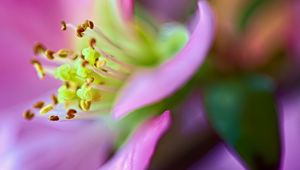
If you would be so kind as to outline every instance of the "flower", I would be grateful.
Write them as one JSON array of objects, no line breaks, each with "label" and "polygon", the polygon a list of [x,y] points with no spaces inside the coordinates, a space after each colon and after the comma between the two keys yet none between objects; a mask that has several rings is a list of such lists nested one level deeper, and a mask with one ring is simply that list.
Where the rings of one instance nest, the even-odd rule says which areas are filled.
[{"label": "flower", "polygon": [[[139,19],[134,19],[132,13],[132,7],[133,5],[131,1],[108,1],[104,0],[99,2],[100,8],[99,22],[94,22],[87,20],[83,23],[76,26],[70,23],[62,22],[62,30],[72,29],[79,38],[84,38],[89,39],[89,43],[83,47],[79,44],[79,50],[62,49],[55,52],[38,43],[34,48],[35,54],[58,65],[55,67],[49,65],[45,66],[36,58],[31,61],[38,73],[38,75],[42,80],[46,75],[50,75],[62,81],[63,85],[59,88],[57,98],[54,94],[52,104],[44,104],[36,108],[40,109],[40,113],[48,116],[50,120],[61,120],[79,118],[88,113],[92,114],[97,113],[97,115],[112,111],[115,117],[120,118],[137,109],[157,102],[169,96],[183,85],[193,74],[199,67],[207,53],[213,37],[213,20],[212,13],[205,1],[199,1],[199,13],[198,22],[188,41],[189,34],[185,28],[176,24],[168,24],[156,31],[149,25]],[[68,111],[60,111],[59,115],[56,111],[61,109],[63,104]],[[68,116],[71,109],[74,115]],[[26,114],[32,113],[30,110]],[[188,39],[187,45],[184,45]]]},{"label": "flower", "polygon": [[[77,121],[49,122],[39,118],[31,122],[17,119],[14,110],[12,114],[3,116],[0,131],[1,141],[6,141],[0,145],[0,156],[1,168],[8,169],[50,169],[91,169],[95,168],[106,169],[146,169],[159,139],[169,126],[170,122],[170,114],[168,110],[159,116],[152,116],[148,119],[134,120],[129,123],[140,124],[132,136],[127,134],[128,142],[123,142],[120,148],[108,162],[104,162],[111,148],[123,127],[121,120],[111,119],[111,115],[106,115],[111,111],[118,117],[122,117],[139,108],[159,101],[169,96],[183,85],[193,74],[203,61],[211,42],[213,33],[213,19],[211,10],[205,1],[199,1],[199,11],[198,22],[185,47],[183,47],[189,36],[185,27],[176,25],[168,25],[157,31],[139,19],[133,19],[133,5],[131,1],[113,1],[101,0],[100,20],[87,20],[75,27],[72,23],[62,22],[62,30],[68,30],[73,29],[83,43],[77,44],[76,50],[64,49],[54,51],[39,43],[35,45],[34,52],[38,56],[31,61],[41,79],[49,74],[65,83],[58,89],[58,95],[52,95],[52,104],[43,100],[36,102],[33,107],[39,110],[42,115],[47,115],[51,121],[74,119],[81,119]],[[31,109],[25,112],[24,117],[31,120],[35,115]],[[43,64],[38,57],[42,57],[52,64],[47,65]],[[93,119],[84,120],[80,118],[91,118]],[[7,129],[11,130],[8,136]]]}]

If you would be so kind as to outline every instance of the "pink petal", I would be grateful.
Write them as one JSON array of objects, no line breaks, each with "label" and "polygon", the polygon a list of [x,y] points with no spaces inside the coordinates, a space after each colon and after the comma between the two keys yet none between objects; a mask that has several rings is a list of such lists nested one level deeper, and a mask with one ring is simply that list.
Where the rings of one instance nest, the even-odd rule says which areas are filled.
[{"label": "pink petal", "polygon": [[[83,23],[86,19],[92,20],[94,19],[95,11],[97,9],[92,8],[94,7],[96,3],[95,2],[97,1],[85,0],[76,0],[76,2],[73,1],[75,0],[62,0],[64,1],[60,1],[60,5],[62,9],[63,7],[64,14],[61,19],[62,20],[63,20],[70,23],[77,24]],[[72,38],[77,38],[73,32],[71,32],[72,34]]]},{"label": "pink petal", "polygon": [[211,9],[206,1],[199,1],[199,14],[198,23],[187,45],[171,60],[158,68],[138,71],[135,75],[132,76],[129,82],[121,92],[113,110],[114,116],[119,118],[140,107],[154,103],[164,98],[169,96],[190,79],[191,77],[199,67],[205,58],[211,45],[214,32],[214,18]]},{"label": "pink petal", "polygon": [[283,140],[284,147],[283,160],[283,164],[282,169],[287,170],[293,170],[300,169],[299,154],[300,156],[300,134],[300,104],[299,106],[300,100],[300,91],[293,91],[293,94],[290,94],[286,96],[280,98],[280,99],[282,106],[282,114],[283,122],[282,120],[283,126],[282,124],[283,135],[284,139]]},{"label": "pink petal", "polygon": [[0,128],[0,169],[13,170],[50,170],[54,169],[59,170],[74,169],[78,170],[97,169],[104,161],[107,157],[108,151],[110,149],[113,138],[112,133],[99,121],[83,121],[61,122],[52,122],[37,118],[31,121],[24,120],[21,115],[15,113],[15,111],[11,111],[9,116],[1,117]]},{"label": "pink petal", "polygon": [[[0,108],[5,108],[27,100],[35,98],[38,95],[52,87],[54,87],[55,83],[49,79],[43,82],[38,79],[30,62],[30,59],[34,56],[32,49],[33,46],[36,41],[40,41],[52,49],[56,49],[60,47],[64,47],[67,43],[67,39],[64,33],[61,32],[60,27],[60,22],[64,17],[64,7],[59,5],[59,0],[46,1],[34,0],[0,0],[0,19],[1,23],[5,23],[1,28],[0,35],[1,39],[0,44],[0,51],[1,55],[0,60],[0,75],[1,79],[0,92],[1,93],[0,100]],[[34,86],[39,88],[31,88]]]},{"label": "pink petal", "polygon": [[133,18],[134,10],[134,1],[132,0],[120,0],[120,7],[125,20],[127,20],[127,21],[132,19]]},{"label": "pink petal", "polygon": [[245,168],[243,166],[235,156],[235,155],[230,152],[224,145],[220,145],[208,152],[208,154],[195,165],[189,170],[193,170],[238,170],[245,170]]},{"label": "pink petal", "polygon": [[99,169],[104,170],[142,170],[147,168],[148,164],[156,146],[157,142],[162,135],[167,129],[170,123],[170,112],[166,111],[160,116],[144,123],[142,125],[134,134],[128,143],[106,164]]}]

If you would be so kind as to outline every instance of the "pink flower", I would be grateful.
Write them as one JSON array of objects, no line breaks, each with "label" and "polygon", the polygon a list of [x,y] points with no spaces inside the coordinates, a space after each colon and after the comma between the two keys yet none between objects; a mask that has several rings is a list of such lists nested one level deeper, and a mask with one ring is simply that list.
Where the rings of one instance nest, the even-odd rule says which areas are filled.
[{"label": "pink flower", "polygon": [[[99,19],[95,18],[94,22],[87,20],[77,26],[67,22],[62,22],[63,30],[70,30],[75,32],[79,38],[80,44],[75,46],[75,50],[69,49],[63,49],[54,51],[41,44],[37,44],[34,49],[37,57],[32,60],[33,65],[37,71],[40,78],[44,79],[45,75],[55,77],[63,82],[57,92],[58,96],[57,106],[47,105],[39,111],[49,117],[55,116],[56,119],[65,119],[68,112],[60,109],[64,106],[67,109],[71,107],[78,111],[81,110],[85,112],[76,114],[76,118],[80,118],[84,113],[98,113],[112,112],[115,117],[120,118],[138,109],[158,102],[165,98],[170,96],[189,80],[202,63],[209,50],[212,41],[214,30],[214,21],[212,12],[206,1],[199,1],[199,11],[196,19],[195,26],[191,34],[184,27],[174,23],[162,25],[158,31],[152,30],[150,26],[133,18],[133,6],[132,1],[104,1],[99,1]],[[39,61],[42,58],[48,60],[53,65],[45,64]],[[85,40],[89,39],[89,45]],[[57,113],[59,109],[60,114]]]},{"label": "pink flower", "polygon": [[[185,84],[199,67],[203,61],[209,49],[213,36],[213,31],[214,22],[211,9],[205,1],[199,1],[199,11],[195,28],[192,34],[187,33],[185,28],[181,26],[168,25],[155,32],[145,23],[134,20],[132,1],[128,0],[112,1],[102,0],[99,7],[100,19],[95,18],[94,22],[88,21],[80,24],[76,27],[70,23],[62,23],[63,29],[73,29],[79,37],[90,38],[90,45],[78,52],[67,50],[53,51],[39,44],[35,49],[37,55],[52,60],[55,64],[63,62],[65,64],[52,70],[51,65],[44,67],[36,58],[31,62],[37,70],[40,77],[44,78],[45,72],[65,82],[59,90],[58,100],[53,96],[53,103],[41,108],[39,113],[48,115],[50,120],[79,119],[92,116],[91,120],[76,120],[69,122],[61,122],[57,124],[38,119],[32,122],[27,122],[16,117],[15,111],[5,111],[0,126],[0,137],[2,142],[0,146],[0,156],[1,168],[8,169],[89,169],[99,168],[104,169],[146,169],[159,139],[169,126],[170,122],[170,113],[166,110],[162,115],[145,120],[121,147],[111,159],[105,162],[108,156],[108,152],[122,129],[122,126],[114,126],[120,122],[104,114],[112,110],[115,117],[122,117],[142,107],[156,103],[169,96]],[[76,14],[85,7],[92,4],[81,1],[77,4],[72,3],[63,7],[62,11],[67,19],[73,22],[80,22],[70,14]],[[60,42],[68,47],[67,40],[52,36],[51,31],[50,36],[45,37],[53,42],[52,48],[56,48],[56,42]],[[14,15],[18,24],[24,22],[22,15]],[[9,2],[3,2],[8,13],[13,5]],[[33,33],[45,34],[45,30],[41,28]],[[82,16],[89,16],[91,11],[82,11]],[[71,110],[77,114],[68,115]],[[29,44],[33,42],[31,39],[24,44]],[[155,48],[151,48],[148,44],[154,44]],[[103,102],[108,104],[109,111]],[[41,25],[33,25],[36,29]],[[19,28],[16,24],[12,29]],[[12,36],[18,35],[11,31]],[[19,41],[21,48],[25,48]],[[6,15],[4,11],[1,18]],[[64,60],[67,55],[68,61]],[[67,9],[74,6],[72,10]],[[20,71],[13,74],[20,74]],[[37,17],[39,13],[34,13]],[[30,115],[25,116],[30,119]]]}]

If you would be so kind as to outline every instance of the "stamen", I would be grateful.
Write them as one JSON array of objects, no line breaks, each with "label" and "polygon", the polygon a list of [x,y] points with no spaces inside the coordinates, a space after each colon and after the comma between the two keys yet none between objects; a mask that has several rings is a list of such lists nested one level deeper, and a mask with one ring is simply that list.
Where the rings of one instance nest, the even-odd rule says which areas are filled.
[{"label": "stamen", "polygon": [[117,92],[118,89],[113,87],[102,85],[92,84],[91,87],[93,87],[95,89],[100,90],[105,92],[109,92],[112,93]]},{"label": "stamen", "polygon": [[94,32],[101,37],[101,38],[114,47],[118,49],[122,49],[121,47],[112,41],[109,37],[104,34],[104,33],[99,27],[95,26],[94,26],[95,28],[90,32]]},{"label": "stamen", "polygon": [[91,69],[91,70],[100,75],[107,77],[113,78],[117,80],[124,81],[122,80],[126,79],[126,77],[122,75],[114,74],[112,74],[108,73],[108,70],[101,68],[103,69],[98,69],[88,65],[87,68]]},{"label": "stamen", "polygon": [[[83,62],[81,64],[82,67],[85,67],[89,65],[89,62],[87,60],[83,59]],[[82,54],[81,56],[83,56]]]},{"label": "stamen", "polygon": [[66,119],[72,119],[76,116],[74,115],[78,112],[74,109],[69,109],[67,113]]},{"label": "stamen", "polygon": [[95,46],[95,50],[98,51],[99,51],[100,54],[108,60],[109,60],[121,66],[129,71],[133,70],[133,66],[119,60],[117,58],[110,55],[99,48]]},{"label": "stamen", "polygon": [[63,49],[60,49],[57,53],[57,55],[61,58],[67,58],[69,54],[67,50]]},{"label": "stamen", "polygon": [[87,78],[86,81],[86,85],[89,86],[94,82],[94,78],[92,76],[91,78]]},{"label": "stamen", "polygon": [[[72,24],[68,23],[66,23],[66,27],[68,27],[72,29],[76,32],[76,35],[80,38],[81,38],[85,35],[86,35],[91,38],[94,37],[90,34],[95,33],[101,38],[105,41],[111,46],[119,50],[121,50],[121,47],[117,45],[111,40],[102,32],[100,28],[96,27],[94,24],[90,24],[92,23],[90,20],[89,24],[91,25],[85,25],[89,23],[85,23],[81,25],[77,26],[77,27]],[[86,27],[86,26],[90,28],[91,30],[87,30]]]},{"label": "stamen", "polygon": [[101,68],[104,69],[113,74],[121,77],[125,77],[128,75],[126,74],[125,73],[114,69],[105,65],[104,65],[99,68],[103,67]]},{"label": "stamen", "polygon": [[58,100],[56,96],[56,95],[53,94],[51,97],[52,99],[53,105],[57,105],[58,104]]},{"label": "stamen", "polygon": [[54,69],[55,71],[55,68],[48,66],[44,66],[43,69],[45,74],[50,75],[54,77],[55,76],[54,72],[55,73]]},{"label": "stamen", "polygon": [[67,29],[67,25],[65,21],[61,21],[61,30],[64,31]]},{"label": "stamen", "polygon": [[76,32],[78,37],[82,38],[86,29],[80,25],[80,26],[77,27]]},{"label": "stamen", "polygon": [[89,110],[91,105],[91,101],[89,101],[81,100],[79,104],[80,109],[82,109],[84,111],[88,111]]},{"label": "stamen", "polygon": [[38,76],[41,80],[42,79],[45,77],[45,73],[43,68],[41,64],[38,60],[34,59],[31,61],[31,62],[36,70],[38,74]]},{"label": "stamen", "polygon": [[93,50],[96,43],[96,39],[94,38],[92,38],[89,43],[89,45]]},{"label": "stamen", "polygon": [[51,103],[50,105],[45,106],[40,110],[40,114],[46,114],[55,108],[54,107]]},{"label": "stamen", "polygon": [[90,29],[94,29],[94,23],[92,21],[88,20],[85,21],[85,25],[87,25]]},{"label": "stamen", "polygon": [[[114,47],[119,50],[122,48],[116,44],[102,32],[100,28],[95,26],[93,22],[89,20],[86,20],[85,23],[76,27],[74,25],[67,23],[66,26],[71,28],[75,30],[77,34],[80,38],[83,37],[84,33],[83,35],[84,32],[87,36],[92,37],[91,33],[95,33],[104,40],[110,45],[113,47]],[[87,27],[91,29],[92,30],[87,30]]]},{"label": "stamen", "polygon": [[50,117],[49,115],[49,120],[52,121],[58,121],[59,119],[59,117],[55,115],[51,115]]},{"label": "stamen", "polygon": [[32,106],[35,107],[33,108],[40,109],[44,106],[44,102],[42,101],[40,101],[36,103]]},{"label": "stamen", "polygon": [[28,120],[32,120],[33,119],[35,115],[31,110],[28,110],[24,112],[23,117]]},{"label": "stamen", "polygon": [[46,50],[45,54],[46,56],[49,60],[53,60],[54,58],[54,52],[50,50]]},{"label": "stamen", "polygon": [[107,62],[106,60],[99,60],[99,58],[97,58],[95,62],[95,67],[100,68],[108,63]]},{"label": "stamen", "polygon": [[46,48],[43,44],[39,43],[36,43],[34,46],[33,51],[34,49],[34,53],[35,55],[40,54],[45,52]]}]

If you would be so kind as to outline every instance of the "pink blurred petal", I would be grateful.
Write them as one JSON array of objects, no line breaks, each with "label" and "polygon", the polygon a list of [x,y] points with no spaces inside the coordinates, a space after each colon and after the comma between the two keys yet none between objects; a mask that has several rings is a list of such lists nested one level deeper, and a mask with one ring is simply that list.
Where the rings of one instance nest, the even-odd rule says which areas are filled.
[{"label": "pink blurred petal", "polygon": [[206,1],[199,1],[199,14],[198,23],[187,45],[173,59],[156,69],[140,70],[130,78],[129,82],[121,92],[113,110],[114,116],[119,118],[140,107],[154,103],[170,95],[183,85],[195,72],[200,66],[207,54],[212,42],[214,31],[214,18],[211,9]]},{"label": "pink blurred petal", "polygon": [[[27,121],[23,119],[21,115],[15,114],[13,110],[9,116],[2,117],[0,127],[0,169],[11,170],[50,170],[54,169],[58,170],[75,169],[79,170],[96,169],[104,162],[113,139],[112,133],[99,121],[83,121],[61,122],[52,122],[42,119],[35,118],[33,121]],[[5,139],[3,142],[2,137]]]},{"label": "pink blurred petal", "polygon": [[134,134],[127,144],[115,155],[111,161],[110,161],[99,169],[104,170],[141,170],[146,169],[148,165],[157,143],[159,139],[167,129],[170,123],[170,112],[166,110],[162,115],[158,117],[148,121],[142,124]]},{"label": "pink blurred petal", "polygon": [[134,10],[134,1],[132,0],[120,0],[120,7],[125,20],[131,20],[133,18]]},{"label": "pink blurred petal", "polygon": [[[93,10],[91,10],[95,4],[95,1],[93,0],[76,0],[76,2],[73,0],[64,0],[59,2],[60,4],[58,5],[65,9],[63,9],[64,14],[61,19],[67,22],[75,24],[79,24],[83,22],[88,19],[94,19],[93,16],[95,11]],[[77,38],[73,32],[72,33],[72,37],[70,38]]]},{"label": "pink blurred petal", "polygon": [[282,97],[281,100],[283,107],[282,109],[283,113],[282,118],[283,116],[283,130],[284,140],[283,145],[284,143],[283,160],[283,168],[281,169],[288,170],[300,169],[299,154],[300,156],[300,144],[299,146],[300,140],[300,104],[299,106],[300,100],[300,95],[299,91],[293,94],[296,96],[288,97]]},{"label": "pink blurred petal", "polygon": [[[0,91],[1,95],[0,100],[0,108],[5,108],[35,97],[39,94],[54,86],[55,82],[47,78],[46,83],[38,80],[33,68],[30,63],[30,60],[33,56],[32,47],[36,41],[41,41],[50,48],[56,49],[66,44],[66,38],[60,30],[60,21],[64,14],[63,7],[59,5],[59,0],[48,1],[30,0],[4,0],[0,2],[0,22],[6,24],[1,27],[0,35],[1,39],[0,44],[0,52],[2,57],[0,57],[0,74],[1,80]],[[40,88],[32,88],[33,85]]]},{"label": "pink blurred petal", "polygon": [[204,158],[191,168],[190,170],[225,170],[245,170],[245,168],[243,166],[233,154],[223,145],[220,145],[218,146],[207,154]]}]

